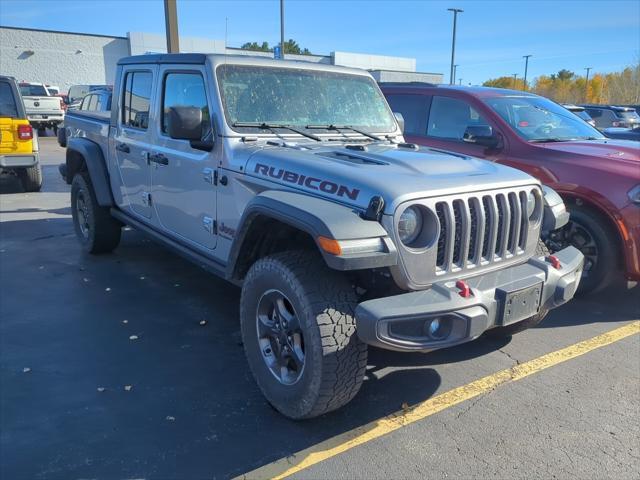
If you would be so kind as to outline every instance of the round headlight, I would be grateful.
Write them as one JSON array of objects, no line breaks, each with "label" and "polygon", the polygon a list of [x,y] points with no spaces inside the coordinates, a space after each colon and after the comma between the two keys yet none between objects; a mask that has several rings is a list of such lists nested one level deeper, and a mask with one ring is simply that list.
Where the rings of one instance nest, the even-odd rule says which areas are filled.
[{"label": "round headlight", "polygon": [[530,220],[533,218],[531,218],[535,210],[536,204],[536,197],[533,191],[529,191],[527,195],[526,208],[527,216]]},{"label": "round headlight", "polygon": [[407,208],[402,214],[399,219],[398,228],[399,237],[403,244],[408,245],[415,241],[421,232],[423,221],[422,214],[418,208],[413,206]]}]

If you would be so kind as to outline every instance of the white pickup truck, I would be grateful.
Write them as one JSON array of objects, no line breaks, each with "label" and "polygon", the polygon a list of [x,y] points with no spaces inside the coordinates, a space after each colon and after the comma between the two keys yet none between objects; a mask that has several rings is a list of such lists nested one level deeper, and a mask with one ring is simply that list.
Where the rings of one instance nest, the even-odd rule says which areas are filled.
[{"label": "white pickup truck", "polygon": [[63,102],[62,97],[52,96],[45,85],[41,83],[26,83],[24,82],[19,84],[20,91],[23,98],[28,120],[32,126],[42,132],[45,128],[50,127],[57,135],[57,129],[64,120],[64,115]]}]

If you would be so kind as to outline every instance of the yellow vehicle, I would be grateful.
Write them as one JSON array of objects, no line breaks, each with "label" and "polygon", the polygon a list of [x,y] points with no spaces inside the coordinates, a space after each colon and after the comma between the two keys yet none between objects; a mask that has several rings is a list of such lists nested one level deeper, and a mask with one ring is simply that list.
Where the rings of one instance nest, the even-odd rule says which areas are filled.
[{"label": "yellow vehicle", "polygon": [[26,192],[35,192],[40,190],[42,185],[42,174],[38,152],[38,140],[27,118],[22,98],[18,89],[15,79],[11,77],[0,76],[0,175],[16,175],[20,180]]}]

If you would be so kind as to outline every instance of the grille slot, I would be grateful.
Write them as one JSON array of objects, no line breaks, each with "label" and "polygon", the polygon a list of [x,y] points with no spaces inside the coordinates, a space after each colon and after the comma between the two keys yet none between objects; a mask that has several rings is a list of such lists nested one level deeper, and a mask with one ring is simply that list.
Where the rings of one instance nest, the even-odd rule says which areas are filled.
[{"label": "grille slot", "polygon": [[434,206],[440,229],[437,245],[436,272],[440,274],[474,268],[505,260],[524,253],[527,243],[527,235],[530,230],[526,213],[526,191],[517,191],[497,192],[480,196],[469,196],[436,202]]}]

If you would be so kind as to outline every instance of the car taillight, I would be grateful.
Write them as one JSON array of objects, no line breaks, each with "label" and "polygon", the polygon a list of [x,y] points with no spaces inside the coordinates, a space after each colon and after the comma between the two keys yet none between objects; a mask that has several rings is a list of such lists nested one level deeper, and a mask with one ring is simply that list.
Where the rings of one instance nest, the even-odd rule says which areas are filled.
[{"label": "car taillight", "polygon": [[613,123],[612,121],[612,126],[614,127],[618,127],[620,126],[620,122],[618,122],[614,121]]},{"label": "car taillight", "polygon": [[33,139],[33,131],[31,125],[19,125],[18,128],[18,138],[21,140],[29,140]]},{"label": "car taillight", "polygon": [[60,108],[63,110],[65,110],[65,106],[64,102],[62,98],[59,98],[60,104]]}]

